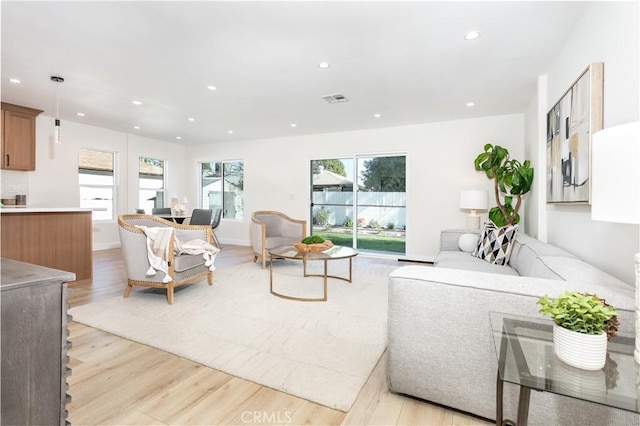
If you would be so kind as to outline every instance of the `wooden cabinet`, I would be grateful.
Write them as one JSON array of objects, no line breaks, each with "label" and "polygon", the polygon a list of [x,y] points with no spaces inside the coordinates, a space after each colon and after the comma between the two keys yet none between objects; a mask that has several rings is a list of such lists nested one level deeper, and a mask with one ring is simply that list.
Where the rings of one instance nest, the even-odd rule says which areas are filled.
[{"label": "wooden cabinet", "polygon": [[35,109],[2,102],[1,104],[2,112],[2,128],[1,132],[2,138],[2,158],[1,169],[35,171],[36,127],[36,117],[43,111]]},{"label": "wooden cabinet", "polygon": [[35,209],[2,209],[0,215],[2,230],[0,234],[0,251],[2,257],[72,272],[76,275],[77,280],[92,279],[93,263],[92,252],[92,211],[39,211]]},{"label": "wooden cabinet", "polygon": [[1,310],[1,336],[2,358],[1,362],[0,425],[65,425],[67,416],[66,403],[71,399],[68,393],[67,377],[71,374],[68,364],[67,350],[71,345],[68,341],[68,321],[67,282],[75,279],[71,273],[2,258],[0,262],[1,272],[0,290]]}]

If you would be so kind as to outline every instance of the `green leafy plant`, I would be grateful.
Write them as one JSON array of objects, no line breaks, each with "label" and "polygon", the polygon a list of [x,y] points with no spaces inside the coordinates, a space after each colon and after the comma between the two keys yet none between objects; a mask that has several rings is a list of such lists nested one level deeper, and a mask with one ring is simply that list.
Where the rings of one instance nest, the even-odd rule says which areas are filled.
[{"label": "green leafy plant", "polygon": [[313,235],[311,236],[305,237],[301,242],[305,244],[320,244],[324,242],[325,240],[321,237],[317,235]]},{"label": "green leafy plant", "polygon": [[353,226],[353,221],[350,217],[346,216],[343,222],[343,226],[348,228],[352,228]]},{"label": "green leafy plant", "polygon": [[546,295],[538,299],[536,303],[541,307],[539,312],[546,316],[551,316],[553,321],[558,325],[569,330],[585,334],[598,335],[604,332],[610,338],[616,335],[618,324],[617,315],[617,311],[604,300],[593,294],[566,291],[555,299],[551,299]]},{"label": "green leafy plant", "polygon": [[[497,205],[489,210],[489,218],[499,227],[512,224],[517,224],[520,220],[519,211],[522,201],[522,197],[531,190],[534,176],[534,169],[530,167],[530,162],[527,160],[522,163],[517,160],[510,158],[508,150],[498,145],[486,144],[483,151],[474,161],[475,170],[484,172],[488,178],[494,180],[494,192]],[[512,204],[515,196],[515,206]]]},{"label": "green leafy plant", "polygon": [[366,226],[368,228],[378,229],[380,226],[378,222],[376,220],[372,219],[371,219]]},{"label": "green leafy plant", "polygon": [[324,226],[328,225],[329,221],[329,212],[323,207],[320,208],[320,209],[316,211],[312,219],[313,219],[313,224]]}]

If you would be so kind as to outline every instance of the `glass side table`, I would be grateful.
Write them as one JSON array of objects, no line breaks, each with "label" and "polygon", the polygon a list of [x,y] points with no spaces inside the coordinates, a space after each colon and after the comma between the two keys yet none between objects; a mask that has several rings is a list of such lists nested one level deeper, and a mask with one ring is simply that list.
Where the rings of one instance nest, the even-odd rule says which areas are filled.
[{"label": "glass side table", "polygon": [[554,353],[551,320],[491,312],[490,321],[498,365],[496,392],[496,425],[513,425],[513,421],[503,419],[503,392],[504,382],[513,383],[520,387],[516,422],[517,426],[526,426],[529,408],[530,390],[534,390],[554,393],[632,412],[640,413],[640,391],[639,387],[640,369],[634,360],[634,337],[619,335],[608,341],[607,360],[604,368],[597,371],[582,370],[568,365],[559,360]]}]

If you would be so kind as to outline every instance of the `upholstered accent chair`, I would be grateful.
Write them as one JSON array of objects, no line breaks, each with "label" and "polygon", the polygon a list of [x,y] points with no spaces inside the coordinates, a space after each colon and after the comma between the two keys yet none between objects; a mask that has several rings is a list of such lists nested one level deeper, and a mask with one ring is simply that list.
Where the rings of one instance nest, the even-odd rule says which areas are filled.
[{"label": "upholstered accent chair", "polygon": [[267,250],[278,246],[291,245],[295,242],[299,241],[306,236],[307,223],[303,220],[296,220],[280,212],[274,211],[256,211],[252,213],[250,228],[250,238],[254,254],[254,263],[260,256],[263,270],[266,266]]},{"label": "upholstered accent chair", "polygon": [[[196,240],[203,240],[210,244],[212,240],[212,230],[210,225],[183,225],[151,215],[132,214],[118,216],[119,232],[127,274],[127,286],[123,297],[127,298],[130,294],[133,286],[138,286],[165,289],[168,303],[173,304],[175,288],[186,284],[198,282],[206,278],[209,285],[213,285],[213,274],[202,254],[174,254],[175,239],[184,242]],[[152,277],[148,275],[150,264],[147,253],[147,237],[143,230],[136,226],[155,227],[169,227],[174,228],[173,238],[169,242],[168,259],[168,272],[157,271]],[[171,277],[172,281],[164,283],[165,276]]]}]

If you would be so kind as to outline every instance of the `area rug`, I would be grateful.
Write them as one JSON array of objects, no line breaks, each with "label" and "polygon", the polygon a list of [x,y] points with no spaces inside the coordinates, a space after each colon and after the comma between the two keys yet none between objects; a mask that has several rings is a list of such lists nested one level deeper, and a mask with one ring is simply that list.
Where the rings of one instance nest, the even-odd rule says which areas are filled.
[{"label": "area rug", "polygon": [[[214,286],[208,286],[206,282],[181,287],[176,291],[174,305],[168,305],[164,292],[153,289],[134,289],[129,298],[117,297],[70,309],[74,321],[161,349],[235,376],[343,411],[349,410],[386,347],[387,297],[387,277],[395,266],[355,258],[352,283],[334,279],[328,280],[328,300],[324,302],[304,302],[288,300],[271,295],[269,291],[269,269],[262,270],[258,264],[248,263],[216,270]],[[302,265],[300,261],[282,260],[274,262],[274,290],[300,297],[317,297],[322,295],[322,278],[302,277]],[[329,274],[348,274],[348,262],[344,260],[329,261]],[[320,273],[321,262],[313,262],[309,273]]]}]

